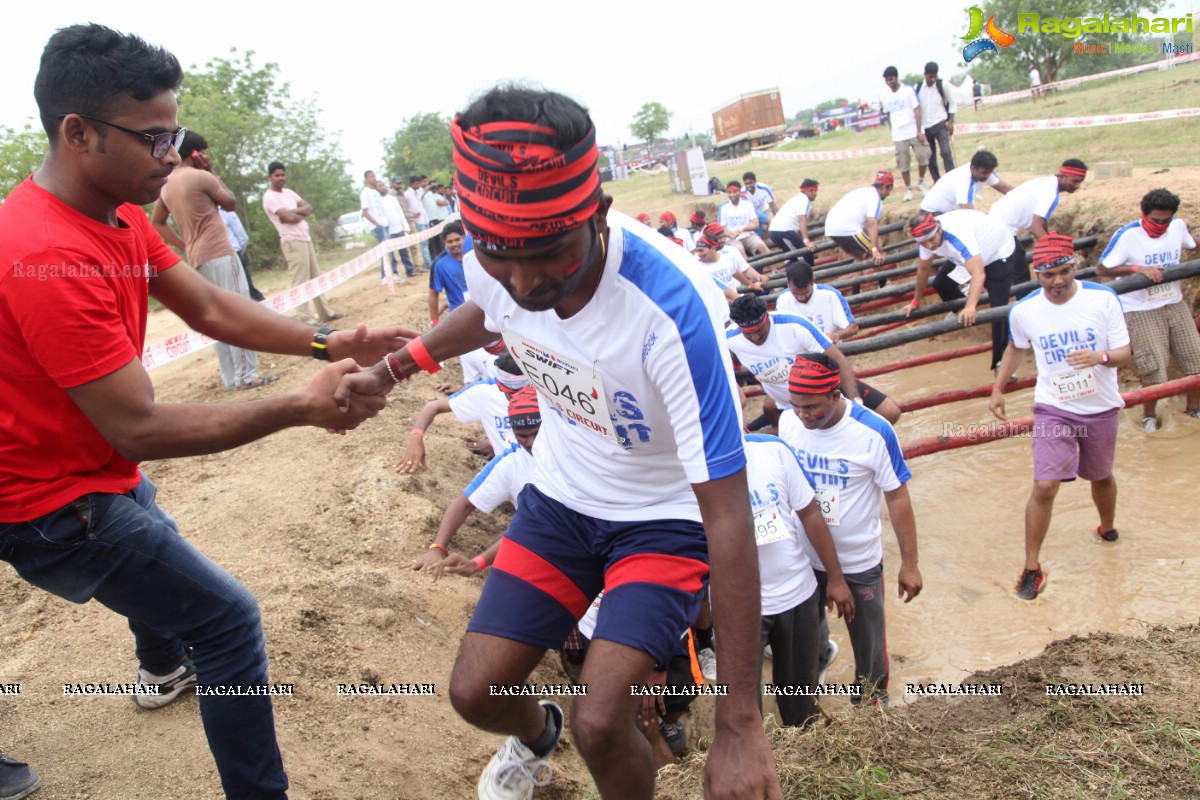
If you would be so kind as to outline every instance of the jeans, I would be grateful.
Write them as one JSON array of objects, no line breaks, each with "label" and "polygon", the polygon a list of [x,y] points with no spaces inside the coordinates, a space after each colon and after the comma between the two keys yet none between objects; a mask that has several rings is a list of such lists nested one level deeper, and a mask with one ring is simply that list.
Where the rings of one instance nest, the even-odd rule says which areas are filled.
[{"label": "jeans", "polygon": [[[415,267],[411,260],[407,247],[391,252],[391,265],[393,274],[398,276],[397,267],[397,252],[400,260],[404,265],[407,277],[411,277],[415,275]],[[397,233],[388,235],[388,239],[395,239],[400,238],[406,234],[403,233]],[[381,278],[385,278],[386,274],[381,264]]]},{"label": "jeans", "polygon": [[[1019,241],[1012,254],[1007,258],[985,265],[985,288],[990,308],[1002,308],[1008,304],[1014,277],[1027,274],[1028,269],[1024,250]],[[950,301],[966,297],[964,288],[948,275],[956,266],[948,260],[931,282],[942,301]],[[1009,339],[1008,315],[992,323],[992,370],[997,367],[1002,359]]]},{"label": "jeans", "polygon": [[953,152],[951,146],[949,133],[945,120],[929,128],[924,131],[930,151],[929,168],[933,181],[937,181],[940,177],[937,161],[938,151],[940,145],[943,164],[946,172],[952,171],[955,167]]},{"label": "jeans", "polygon": [[[189,646],[200,685],[250,686],[268,684],[266,645],[257,602],[246,588],[180,536],[175,521],[155,504],[156,488],[146,477],[128,494],[91,493],[53,512],[27,522],[0,523],[0,560],[8,561],[26,582],[72,602],[84,603],[92,599],[126,617],[134,638],[140,667],[157,675],[172,672],[182,661]],[[271,697],[265,696],[199,697],[201,720],[227,797],[242,799],[286,798],[287,780],[276,741]]]},{"label": "jeans", "polygon": [[[430,253],[429,244],[429,240],[422,240],[419,244],[420,249],[425,266],[431,270],[433,264],[433,260]],[[416,225],[418,232],[425,231],[430,227],[428,223],[422,223],[418,222]]]}]

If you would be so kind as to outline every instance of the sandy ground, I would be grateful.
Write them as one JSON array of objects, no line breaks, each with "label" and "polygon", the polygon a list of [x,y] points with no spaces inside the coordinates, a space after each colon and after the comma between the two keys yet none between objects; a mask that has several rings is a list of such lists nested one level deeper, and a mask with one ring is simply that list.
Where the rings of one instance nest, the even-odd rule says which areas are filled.
[{"label": "sandy ground", "polygon": [[[437,396],[427,375],[397,394],[383,414],[344,438],[309,429],[289,430],[228,453],[144,464],[144,472],[159,485],[159,501],[194,544],[251,588],[263,610],[273,682],[295,684],[295,696],[276,699],[277,728],[295,799],[471,797],[478,774],[498,740],[461,722],[447,701],[447,681],[462,631],[478,595],[480,579],[448,578],[436,584],[404,567],[429,544],[444,506],[486,462],[468,453],[462,441],[478,433],[444,416],[427,433],[429,470],[405,477],[392,471],[416,411]],[[153,713],[135,709],[126,698],[63,697],[62,683],[130,681],[137,667],[124,621],[95,603],[75,606],[27,586],[12,570],[0,569],[0,684],[20,684],[20,695],[0,696],[0,749],[34,763],[44,778],[40,799],[149,800],[183,797],[205,800],[222,796],[192,696]],[[159,402],[240,402],[297,389],[318,369],[310,359],[261,355],[260,371],[281,377],[278,382],[255,392],[225,393],[211,349],[153,371]],[[421,277],[389,296],[368,272],[330,293],[334,306],[369,324],[397,323],[424,326],[426,290]],[[1065,204],[1078,236],[1101,222],[1136,218],[1130,201],[1161,182],[1158,175],[1096,183],[1094,197],[1119,198],[1120,213]],[[567,739],[554,758],[555,779],[537,798],[594,797],[585,768]],[[337,684],[360,682],[435,684],[434,696],[402,698],[338,697]],[[1200,660],[1193,635],[1187,656],[1165,661],[1154,677],[1167,689],[1191,680],[1185,708],[1196,709],[1195,670]],[[458,536],[456,548],[473,556],[503,530],[508,514],[474,515]],[[1004,707],[980,704],[941,723],[958,729],[985,728],[1009,717]],[[1168,177],[1193,212],[1200,204],[1200,189],[1181,172]],[[153,315],[148,341],[179,331],[179,321],[164,311]],[[563,682],[557,659],[546,659],[535,680]],[[959,797],[1003,796],[983,786],[959,788]]]}]

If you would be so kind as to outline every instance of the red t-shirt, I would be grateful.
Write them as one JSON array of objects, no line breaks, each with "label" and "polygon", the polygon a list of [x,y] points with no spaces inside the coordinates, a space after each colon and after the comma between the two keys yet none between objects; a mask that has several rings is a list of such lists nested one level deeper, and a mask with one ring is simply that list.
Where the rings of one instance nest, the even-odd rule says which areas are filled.
[{"label": "red t-shirt", "polygon": [[146,329],[149,276],[173,266],[181,260],[165,245],[140,207],[126,204],[116,212],[126,227],[114,228],[86,217],[27,179],[0,205],[0,398],[0,523],[25,521],[46,514],[89,492],[127,492],[139,482],[137,465],[122,458],[64,391],[103,377],[141,357]]}]

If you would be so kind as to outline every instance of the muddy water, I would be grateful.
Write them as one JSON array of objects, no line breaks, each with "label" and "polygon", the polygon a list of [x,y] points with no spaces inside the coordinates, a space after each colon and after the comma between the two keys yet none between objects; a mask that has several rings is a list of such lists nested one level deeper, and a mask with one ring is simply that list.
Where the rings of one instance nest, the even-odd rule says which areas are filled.
[{"label": "muddy water", "polygon": [[[899,559],[895,538],[885,514],[884,533],[888,644],[891,655],[892,703],[905,703],[905,682],[957,682],[971,672],[1034,656],[1054,639],[1101,630],[1136,634],[1148,624],[1196,622],[1200,582],[1200,534],[1197,530],[1200,468],[1200,424],[1182,415],[1182,396],[1158,403],[1162,429],[1151,436],[1140,431],[1140,408],[1123,412],[1116,454],[1118,544],[1103,544],[1093,533],[1098,522],[1087,482],[1066,483],[1060,488],[1041,560],[1050,578],[1042,596],[1032,603],[1017,599],[1013,590],[1023,565],[1023,515],[1032,480],[1032,453],[1028,438],[1010,439],[913,459],[909,464],[914,476],[909,486],[916,515],[924,591],[913,603],[901,604],[894,595]],[[881,376],[869,380],[893,397],[912,398],[991,382],[987,353]],[[942,434],[944,425],[992,422],[986,400],[973,400],[907,414],[897,429],[902,442]],[[853,680],[853,661],[843,623],[831,626],[843,652],[826,679],[834,684]],[[905,349],[911,356],[969,344],[962,334],[945,341],[917,343]],[[1009,418],[1028,416],[1033,389],[1008,395]],[[896,358],[895,351],[856,357],[855,364],[886,363]],[[1136,675],[1096,676],[1109,682],[1138,680]],[[1031,357],[1017,374],[1030,376],[1034,369]]]}]

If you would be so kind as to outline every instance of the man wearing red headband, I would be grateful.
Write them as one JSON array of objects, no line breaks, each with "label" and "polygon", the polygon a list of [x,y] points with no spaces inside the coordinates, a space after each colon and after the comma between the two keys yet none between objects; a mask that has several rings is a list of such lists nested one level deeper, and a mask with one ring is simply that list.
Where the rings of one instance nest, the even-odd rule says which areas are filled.
[{"label": "man wearing red headband", "polygon": [[1035,351],[1038,373],[1033,409],[1034,486],[1025,511],[1025,566],[1017,587],[1018,598],[1033,600],[1045,587],[1046,575],[1040,564],[1040,550],[1049,527],[1054,500],[1062,482],[1080,477],[1092,482],[1091,494],[1100,516],[1099,536],[1110,543],[1119,537],[1114,525],[1117,486],[1112,471],[1118,425],[1118,409],[1123,407],[1117,383],[1117,369],[1132,360],[1129,336],[1116,293],[1106,287],[1074,279],[1075,257],[1071,238],[1049,231],[1033,249],[1033,265],[1041,287],[1013,305],[1009,313],[1010,339],[992,391],[990,407],[994,415],[1005,421],[1004,388],[1031,346]]},{"label": "man wearing red headband", "polygon": [[876,265],[882,265],[884,258],[879,239],[878,228],[882,203],[891,193],[894,186],[894,178],[890,172],[882,171],[876,173],[873,185],[853,190],[839,199],[826,215],[824,234],[830,238],[853,259],[872,259]]},{"label": "man wearing red headband", "polygon": [[[1174,216],[1180,205],[1180,198],[1166,189],[1154,189],[1141,199],[1142,218],[1120,228],[1112,238],[1101,257],[1099,270],[1102,275],[1119,276],[1142,273],[1153,282],[1149,288],[1121,294],[1120,299],[1132,341],[1134,359],[1137,364],[1143,387],[1166,382],[1168,362],[1173,353],[1181,371],[1188,375],[1200,374],[1200,335],[1184,300],[1180,280],[1163,282],[1163,269],[1181,262],[1182,249],[1196,249],[1196,243],[1184,221]],[[1147,432],[1157,431],[1156,399],[1143,403],[1143,429]],[[1200,418],[1200,389],[1187,392],[1185,413],[1194,418]]]},{"label": "man wearing red headband", "polygon": [[559,706],[524,696],[492,696],[488,686],[524,682],[548,648],[557,649],[599,591],[606,596],[581,677],[589,691],[572,705],[572,733],[603,797],[652,798],[655,774],[650,746],[634,725],[637,702],[629,686],[648,683],[655,662],[666,663],[695,614],[707,583],[709,557],[717,566],[712,592],[718,636],[730,655],[721,672],[729,693],[717,700],[716,730],[705,776],[709,797],[782,797],[758,711],[760,684],[755,654],[760,602],[737,390],[718,317],[724,299],[684,251],[611,208],[599,184],[594,127],[584,107],[560,94],[509,86],[495,88],[472,103],[451,125],[463,222],[476,244],[464,261],[472,298],[433,330],[339,389],[339,395],[387,393],[400,379],[502,336],[539,393],[544,420],[535,449],[535,474],[506,533],[461,647],[450,682],[450,700],[465,720],[509,737],[479,779],[480,798],[529,798],[564,727]]},{"label": "man wearing red headband", "polygon": [[811,250],[814,245],[808,234],[808,220],[819,189],[819,184],[816,180],[805,178],[801,184],[799,194],[787,201],[771,220],[768,229],[768,237],[773,245],[784,250],[808,250],[803,257],[810,265],[814,262]]},{"label": "man wearing red headband", "polygon": [[[934,256],[942,255],[946,260],[933,279],[932,284],[943,301],[966,298],[966,304],[957,316],[961,325],[974,325],[977,304],[986,286],[992,308],[1007,306],[1014,276],[1028,273],[1024,250],[1000,223],[979,211],[965,209],[947,212],[939,217],[925,211],[909,220],[909,229],[919,246],[914,299],[907,309],[908,316],[920,305],[932,268]],[[1002,319],[992,323],[992,355],[990,368],[995,370],[1003,356],[1007,341],[1007,322]]]},{"label": "man wearing red headband", "polygon": [[[885,501],[902,558],[897,581],[899,595],[908,603],[921,592],[923,584],[918,564],[916,522],[906,484],[911,477],[894,430],[880,415],[849,401],[841,391],[843,381],[837,362],[822,353],[798,357],[789,372],[791,408],[780,416],[779,436],[795,450],[814,485],[816,496],[834,543],[840,567],[854,597],[855,614],[846,622],[856,662],[855,673],[866,701],[887,703],[889,671],[885,631],[881,509]],[[817,576],[823,609],[830,576],[819,553],[803,541]],[[822,672],[836,653],[836,648],[827,645],[820,664]],[[828,641],[828,627],[824,621],[824,640]]]},{"label": "man wearing red headband", "polygon": [[684,248],[690,252],[694,250],[698,239],[702,233],[707,223],[706,214],[703,210],[694,210],[690,216],[688,228],[678,230],[678,234],[684,243]]},{"label": "man wearing red headband", "polygon": [[[1086,178],[1087,168],[1083,161],[1073,158],[1064,161],[1056,175],[1031,179],[1014,188],[992,205],[989,215],[1006,225],[1014,236],[1027,228],[1036,241],[1046,234],[1050,217],[1057,208],[1062,192],[1075,193]],[[1019,276],[1020,281],[1027,276]]]}]

